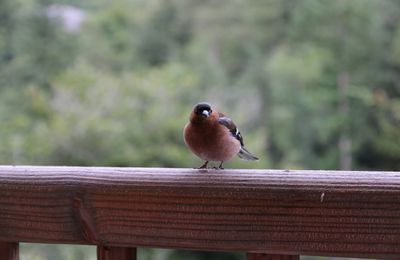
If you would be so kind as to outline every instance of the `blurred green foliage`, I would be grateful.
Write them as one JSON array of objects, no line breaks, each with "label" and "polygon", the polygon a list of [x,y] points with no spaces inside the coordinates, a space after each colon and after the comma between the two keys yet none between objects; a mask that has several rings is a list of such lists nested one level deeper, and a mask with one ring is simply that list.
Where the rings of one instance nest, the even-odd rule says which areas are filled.
[{"label": "blurred green foliage", "polygon": [[[188,152],[182,140],[182,129],[194,104],[200,101],[209,101],[218,109],[230,115],[241,128],[247,148],[262,159],[252,164],[235,160],[226,164],[228,168],[259,168],[400,170],[400,2],[396,0],[255,0],[251,1],[235,0],[206,1],[186,0],[89,0],[84,2],[71,0],[1,0],[0,5],[0,146],[0,164],[140,166],[189,167],[200,165],[200,161]],[[173,251],[177,259],[200,259]],[[83,22],[72,28],[67,26],[78,18]]]}]

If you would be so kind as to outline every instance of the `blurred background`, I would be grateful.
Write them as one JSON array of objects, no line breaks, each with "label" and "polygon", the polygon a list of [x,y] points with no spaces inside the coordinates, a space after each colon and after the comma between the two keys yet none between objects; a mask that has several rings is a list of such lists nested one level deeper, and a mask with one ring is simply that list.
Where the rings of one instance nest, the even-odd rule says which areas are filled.
[{"label": "blurred background", "polygon": [[[257,164],[236,160],[226,163],[225,168],[267,168],[369,170],[400,170],[400,1],[396,0],[217,0],[114,0],[0,0],[0,164],[111,166],[197,167],[202,163],[187,151],[182,139],[182,129],[194,104],[206,100],[233,118],[243,134],[247,148],[262,159]],[[68,259],[95,259],[95,249],[91,247],[40,246],[23,244],[21,260]],[[243,259],[243,254],[216,254],[168,250],[140,249],[140,259]]]}]

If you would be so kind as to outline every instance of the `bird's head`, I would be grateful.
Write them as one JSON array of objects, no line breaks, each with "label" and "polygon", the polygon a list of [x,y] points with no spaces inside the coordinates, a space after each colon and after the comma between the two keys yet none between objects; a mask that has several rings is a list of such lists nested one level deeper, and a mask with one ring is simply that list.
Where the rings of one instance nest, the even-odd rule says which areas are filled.
[{"label": "bird's head", "polygon": [[211,115],[212,111],[210,104],[203,102],[204,103],[199,103],[194,107],[193,111],[196,116],[207,118]]}]

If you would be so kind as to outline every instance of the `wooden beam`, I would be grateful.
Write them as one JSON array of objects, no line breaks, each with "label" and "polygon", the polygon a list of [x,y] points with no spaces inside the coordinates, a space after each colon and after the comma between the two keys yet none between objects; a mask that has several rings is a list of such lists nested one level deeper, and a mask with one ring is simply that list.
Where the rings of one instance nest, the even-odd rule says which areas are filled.
[{"label": "wooden beam", "polygon": [[100,260],[136,260],[136,248],[120,247],[114,247],[98,246],[97,249],[97,259]]},{"label": "wooden beam", "polygon": [[2,166],[0,170],[0,241],[89,244],[117,247],[135,247],[139,246],[204,250],[259,252],[290,255],[318,255],[381,258],[400,258],[400,172],[289,171],[281,170],[212,170],[204,171],[188,169],[68,167],[24,167]]},{"label": "wooden beam", "polygon": [[19,258],[19,245],[18,243],[10,242],[0,242],[0,259],[3,260],[18,260]]}]

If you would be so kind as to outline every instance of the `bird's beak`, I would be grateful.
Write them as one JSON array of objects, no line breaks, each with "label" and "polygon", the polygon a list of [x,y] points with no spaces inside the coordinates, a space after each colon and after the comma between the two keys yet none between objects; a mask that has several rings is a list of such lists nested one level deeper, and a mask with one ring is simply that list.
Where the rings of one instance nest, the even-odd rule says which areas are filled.
[{"label": "bird's beak", "polygon": [[205,110],[202,111],[202,116],[207,117],[211,116],[210,115],[209,111]]}]

